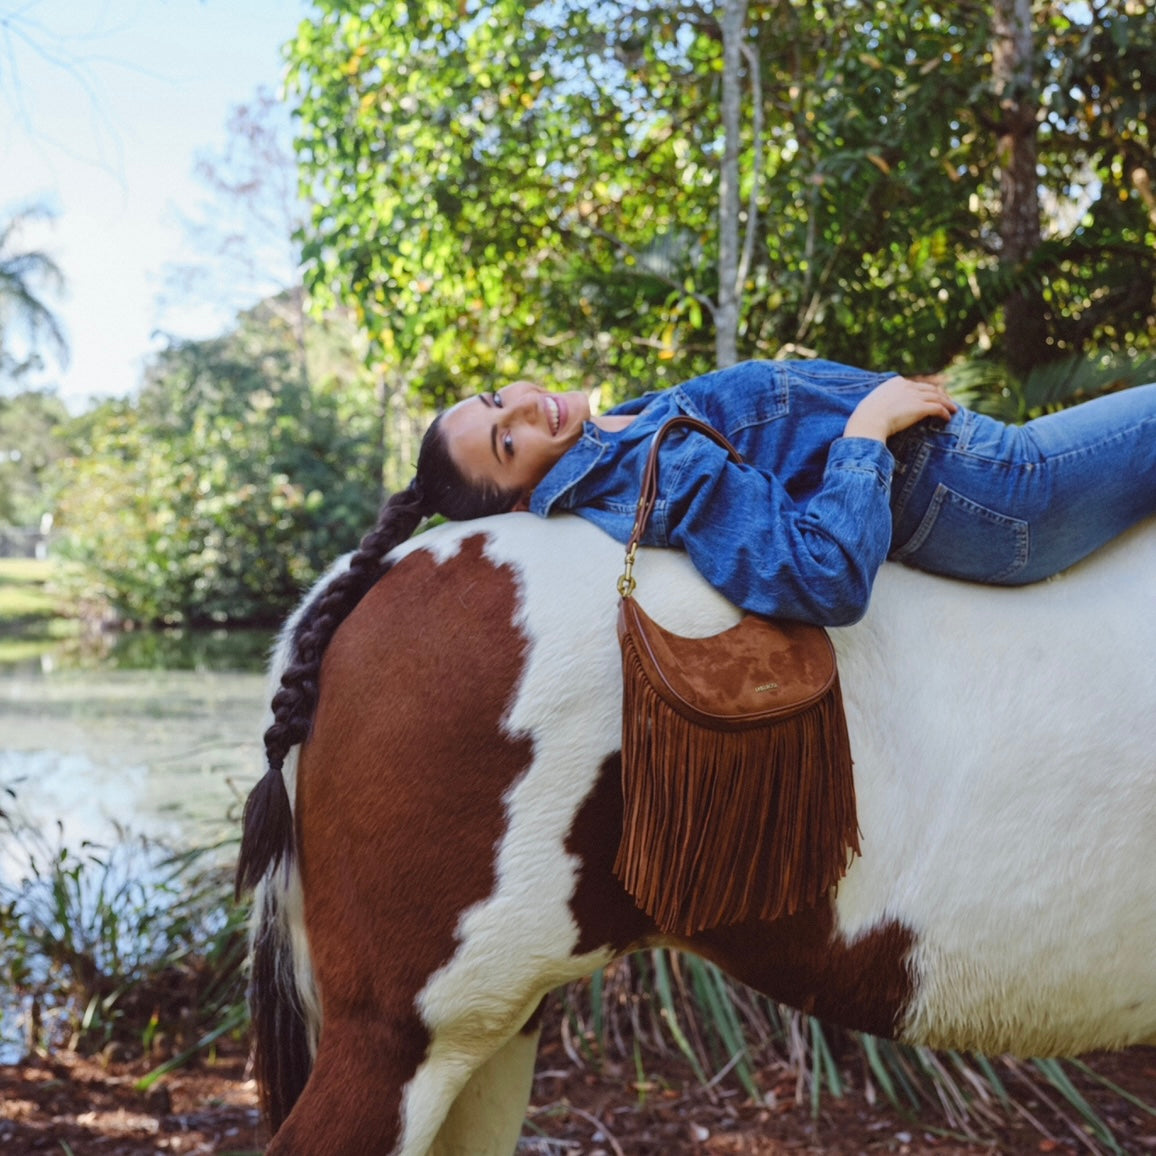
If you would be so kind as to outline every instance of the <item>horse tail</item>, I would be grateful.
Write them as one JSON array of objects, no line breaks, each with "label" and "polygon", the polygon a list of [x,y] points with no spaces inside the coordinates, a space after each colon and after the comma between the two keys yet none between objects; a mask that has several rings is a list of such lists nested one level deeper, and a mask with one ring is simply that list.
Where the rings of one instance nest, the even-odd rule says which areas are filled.
[{"label": "horse tail", "polygon": [[316,586],[284,631],[270,667],[272,721],[265,731],[266,771],[246,800],[235,883],[236,897],[258,888],[251,928],[249,1001],[253,1024],[255,1068],[263,1109],[272,1130],[276,1132],[302,1092],[311,1067],[320,1019],[304,925],[301,880],[297,863],[293,796],[296,790],[296,762],[301,744],[308,738],[318,700],[321,665],[328,644],[343,621],[388,568],[385,555],[411,535],[426,513],[420,490],[412,486],[390,497],[380,511],[378,522],[353,554],[338,561]]},{"label": "horse tail", "polygon": [[235,881],[236,898],[253,889],[281,862],[287,867],[292,863],[294,848],[293,813],[281,769],[269,768],[250,793],[243,810],[243,830]]},{"label": "horse tail", "polygon": [[248,996],[252,1021],[254,1075],[259,1089],[261,1109],[271,1133],[277,1132],[302,1093],[312,1068],[318,1023],[317,1004],[308,949],[303,936],[294,935],[294,926],[300,922],[301,887],[296,866],[266,878],[257,888],[250,938],[250,971]]},{"label": "horse tail", "polygon": [[412,486],[391,496],[382,507],[376,526],[361,541],[356,552],[341,559],[317,585],[283,635],[273,665],[272,721],[265,731],[266,771],[246,801],[235,889],[238,898],[281,864],[290,867],[294,856],[294,826],[290,790],[282,770],[293,749],[308,739],[318,699],[320,672],[326,647],[343,621],[389,567],[384,557],[412,534],[424,516],[425,506],[420,491]]}]

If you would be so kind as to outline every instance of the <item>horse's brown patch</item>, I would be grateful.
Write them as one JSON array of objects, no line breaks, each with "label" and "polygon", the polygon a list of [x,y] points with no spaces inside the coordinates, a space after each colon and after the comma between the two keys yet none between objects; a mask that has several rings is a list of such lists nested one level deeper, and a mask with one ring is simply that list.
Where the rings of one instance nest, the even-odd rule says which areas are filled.
[{"label": "horse's brown patch", "polygon": [[[697,934],[674,944],[716,963],[731,975],[779,1001],[833,1023],[893,1038],[912,997],[913,983],[907,960],[914,940],[913,932],[897,922],[886,922],[850,944],[836,935],[831,904],[824,904],[814,909],[768,923],[754,920]],[[655,937],[656,928],[625,891],[612,871],[622,819],[619,758],[605,761],[597,784],[576,816],[567,843],[567,851],[580,859],[579,882],[570,905],[581,932],[577,953],[608,946],[621,952]]]},{"label": "horse's brown patch", "polygon": [[689,949],[714,962],[736,978],[783,1003],[833,1024],[894,1039],[913,994],[913,981],[908,962],[915,935],[895,920],[883,923],[850,944],[836,934],[832,906],[827,905],[765,924],[752,922],[700,933],[689,942]]},{"label": "horse's brown patch", "polygon": [[430,1041],[414,1001],[432,973],[450,960],[456,949],[455,927],[462,912],[491,893],[495,883],[495,849],[506,825],[502,797],[531,761],[531,743],[506,737],[500,727],[522,673],[527,641],[513,624],[518,592],[512,571],[485,560],[481,535],[465,539],[457,555],[441,564],[423,550],[407,556],[370,592],[339,630],[325,656],[313,733],[301,753],[297,794],[297,819],[307,927],[323,1009],[323,1027],[317,1067],[294,1116],[324,1123],[324,1146],[310,1147],[315,1138],[294,1134],[288,1151],[387,1151],[397,1139],[400,1095],[425,1055]]},{"label": "horse's brown patch", "polygon": [[579,859],[578,882],[571,900],[571,909],[579,929],[579,940],[574,950],[577,956],[608,947],[620,953],[657,933],[656,925],[639,909],[613,873],[623,818],[620,754],[604,760],[596,784],[576,815],[566,842],[566,851]]}]

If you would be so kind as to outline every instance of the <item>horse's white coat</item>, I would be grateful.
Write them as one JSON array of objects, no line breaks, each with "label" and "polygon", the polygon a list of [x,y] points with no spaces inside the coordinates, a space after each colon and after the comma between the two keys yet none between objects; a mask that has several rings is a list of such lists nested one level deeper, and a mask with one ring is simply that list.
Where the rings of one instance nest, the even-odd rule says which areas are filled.
[{"label": "horse's white coat", "polygon": [[[837,891],[838,932],[849,941],[890,920],[914,932],[915,997],[902,1031],[908,1042],[1024,1054],[1071,1053],[1156,1039],[1156,572],[1156,525],[1148,525],[1050,583],[1012,591],[946,581],[887,565],[880,574],[866,620],[834,632],[852,740],[863,852]],[[508,826],[499,849],[495,892],[461,917],[456,956],[431,978],[417,1001],[434,1045],[405,1093],[403,1156],[426,1152],[451,1099],[478,1066],[514,1035],[546,990],[606,963],[609,951],[573,956],[579,933],[568,908],[577,867],[565,850],[566,835],[604,760],[620,743],[620,670],[614,623],[622,548],[580,519],[515,516],[441,528],[409,542],[397,555],[424,548],[449,558],[464,538],[484,532],[490,559],[513,567],[523,592],[519,625],[529,640],[528,664],[505,726],[534,740],[533,764],[506,795]],[[645,551],[638,562],[639,599],[660,622],[684,634],[713,634],[735,621],[735,609],[704,585],[682,554]]]},{"label": "horse's white coat", "polygon": [[518,1033],[477,1070],[454,1100],[447,1116],[427,1156],[510,1156],[517,1147],[532,1090],[539,1031]]},{"label": "horse's white coat", "polygon": [[915,930],[916,999],[903,1028],[907,1039],[936,1046],[1028,1054],[1062,1054],[1132,1043],[1156,1036],[1156,662],[1156,527],[1147,527],[1056,580],[1023,590],[1000,590],[931,579],[897,567],[884,568],[866,622],[836,635],[855,756],[863,855],[838,891],[839,928],[851,938],[889,915]]}]

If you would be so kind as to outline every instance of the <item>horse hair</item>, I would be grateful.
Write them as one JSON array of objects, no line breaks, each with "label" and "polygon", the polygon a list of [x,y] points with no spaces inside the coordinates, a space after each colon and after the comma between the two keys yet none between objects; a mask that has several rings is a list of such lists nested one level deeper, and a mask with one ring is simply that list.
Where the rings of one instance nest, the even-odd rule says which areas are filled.
[{"label": "horse hair", "polygon": [[384,556],[411,536],[425,517],[437,513],[458,521],[509,511],[520,497],[517,492],[467,480],[451,457],[438,416],[427,430],[420,449],[415,476],[407,488],[392,495],[381,508],[375,527],[363,537],[346,570],[338,575],[310,602],[293,632],[290,658],[272,702],[274,720],[265,733],[266,771],[248,797],[243,811],[241,845],[235,880],[237,897],[252,888],[279,864],[291,862],[294,852],[293,812],[281,770],[290,750],[307,739],[318,700],[321,665],[327,646],[341,624],[388,568]]},{"label": "horse hair", "polygon": [[261,1108],[272,1133],[278,1130],[302,1092],[312,1067],[307,1026],[292,978],[292,950],[272,894],[266,889],[263,902],[264,907],[251,948],[249,997],[253,1012],[253,1032],[259,1046],[254,1048],[254,1074],[260,1090]]}]

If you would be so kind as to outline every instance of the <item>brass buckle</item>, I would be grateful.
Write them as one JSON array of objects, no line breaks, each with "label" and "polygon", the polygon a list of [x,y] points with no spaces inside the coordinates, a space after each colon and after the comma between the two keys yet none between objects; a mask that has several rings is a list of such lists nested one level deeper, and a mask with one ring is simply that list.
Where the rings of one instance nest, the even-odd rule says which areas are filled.
[{"label": "brass buckle", "polygon": [[637,552],[637,543],[631,545],[625,556],[624,570],[617,583],[617,590],[621,597],[626,598],[632,595],[636,587],[636,581],[633,576],[633,569]]}]

